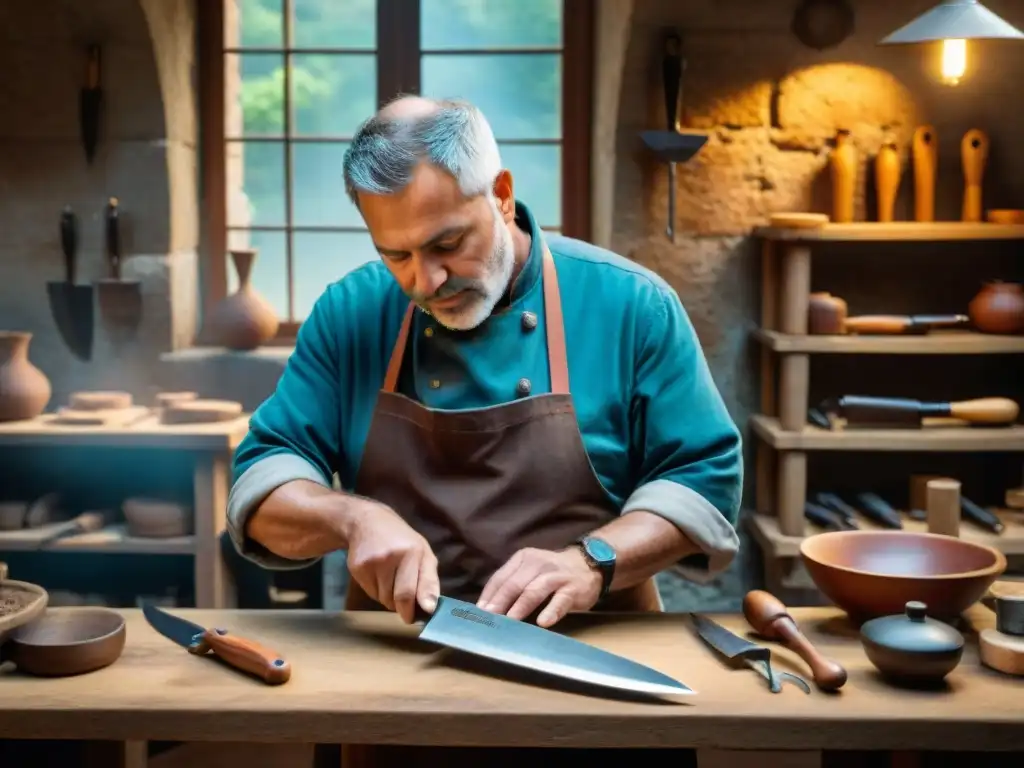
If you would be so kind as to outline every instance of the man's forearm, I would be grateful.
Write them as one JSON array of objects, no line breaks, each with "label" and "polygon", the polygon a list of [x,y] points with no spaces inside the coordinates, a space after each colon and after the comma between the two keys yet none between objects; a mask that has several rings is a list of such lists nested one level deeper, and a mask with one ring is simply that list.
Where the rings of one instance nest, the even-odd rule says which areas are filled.
[{"label": "man's forearm", "polygon": [[638,510],[624,514],[591,534],[602,539],[614,548],[616,555],[615,573],[611,589],[617,591],[637,585],[675,564],[684,557],[698,553],[702,550],[676,525],[662,516]]},{"label": "man's forearm", "polygon": [[347,549],[353,521],[374,501],[337,491],[307,480],[293,480],[280,486],[270,493],[248,519],[245,532],[253,540],[278,556],[294,560],[302,560],[321,557],[334,551]]}]

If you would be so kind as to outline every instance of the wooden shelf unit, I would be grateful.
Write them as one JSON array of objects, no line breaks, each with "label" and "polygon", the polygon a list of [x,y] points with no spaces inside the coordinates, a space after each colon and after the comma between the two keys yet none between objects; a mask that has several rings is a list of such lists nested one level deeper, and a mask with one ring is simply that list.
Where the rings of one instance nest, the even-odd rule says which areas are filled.
[{"label": "wooden shelf unit", "polygon": [[[807,499],[807,452],[812,451],[843,451],[1024,452],[1024,425],[1007,428],[974,428],[962,426],[927,426],[921,429],[869,429],[825,430],[808,424],[811,354],[862,354],[937,355],[1024,354],[1024,336],[1000,336],[957,331],[908,336],[821,336],[808,334],[808,306],[811,289],[812,252],[816,243],[841,242],[922,242],[1006,240],[1024,239],[1024,226],[946,222],[924,223],[922,222],[828,224],[818,229],[755,228],[754,235],[762,240],[761,327],[753,333],[761,349],[761,414],[750,418],[756,441],[756,508],[750,522],[765,554],[766,571],[774,567],[773,560],[798,557],[799,540],[818,530],[804,519],[804,506]],[[985,541],[1024,556],[1024,527],[1014,536],[988,536]],[[972,538],[969,524],[964,523],[964,538]],[[907,530],[917,525],[908,519]]]},{"label": "wooden shelf unit", "polygon": [[78,552],[167,555],[192,555],[194,560],[196,608],[231,608],[235,603],[234,587],[222,561],[219,536],[224,529],[232,453],[248,432],[248,414],[225,422],[198,424],[163,425],[155,415],[125,427],[64,425],[55,423],[53,414],[45,414],[35,419],[0,424],[0,446],[61,448],[75,446],[164,449],[187,452],[193,456],[193,535],[173,538],[141,538],[129,536],[123,525],[113,525],[98,531],[64,536],[49,542],[44,542],[55,526],[44,526],[36,529],[0,532],[0,553],[19,551]]}]

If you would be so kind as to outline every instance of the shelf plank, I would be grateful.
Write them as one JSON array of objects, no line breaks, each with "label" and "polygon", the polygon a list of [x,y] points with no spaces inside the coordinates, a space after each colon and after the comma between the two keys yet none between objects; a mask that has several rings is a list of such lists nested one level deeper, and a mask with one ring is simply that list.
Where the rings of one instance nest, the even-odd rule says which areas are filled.
[{"label": "shelf plank", "polygon": [[66,551],[100,553],[183,555],[194,554],[196,549],[194,536],[164,538],[145,538],[129,536],[124,525],[110,526],[98,531],[67,536],[43,545],[39,544],[59,523],[32,529],[0,532],[0,552],[33,551]]},{"label": "shelf plank", "polygon": [[[993,547],[1008,556],[1024,555],[1024,512],[994,508],[993,512],[998,515],[1006,527],[1003,533],[998,535],[987,532],[968,522],[961,522],[960,538],[971,542]],[[753,512],[746,517],[751,531],[759,543],[766,557],[780,558],[789,557],[800,557],[800,543],[808,536],[823,532],[820,528],[807,521],[805,537],[785,535],[779,530],[775,516]],[[912,532],[928,532],[926,523],[903,516],[904,530]],[[881,528],[863,517],[858,520],[861,530],[881,530]]]},{"label": "shelf plank", "polygon": [[1024,335],[994,335],[963,331],[935,332],[923,335],[890,336],[886,335],[791,335],[757,328],[753,333],[754,339],[774,352],[804,354],[892,354],[897,355],[1024,354]]},{"label": "shelf plank", "polygon": [[959,427],[937,427],[878,429],[856,428],[829,431],[808,425],[802,431],[785,431],[780,427],[777,419],[760,415],[750,416],[750,422],[756,434],[773,448],[779,450],[825,451],[954,452],[1007,452],[1024,451],[1024,427],[1019,425],[1003,428]]},{"label": "shelf plank", "polygon": [[895,222],[889,223],[860,222],[847,224],[827,224],[819,228],[797,229],[770,227],[757,227],[752,231],[755,236],[778,242],[811,242],[815,241],[850,242],[884,241],[901,242],[927,242],[985,240],[1007,240],[1024,239],[1024,225],[1007,225],[984,223],[944,222]]},{"label": "shelf plank", "polygon": [[153,416],[128,426],[71,425],[54,423],[55,414],[44,414],[34,419],[0,423],[0,446],[41,446],[52,447],[75,446],[136,448],[140,447],[203,451],[230,451],[235,449],[247,433],[249,416],[245,414],[229,421],[197,424],[167,425],[161,424],[158,417]]}]

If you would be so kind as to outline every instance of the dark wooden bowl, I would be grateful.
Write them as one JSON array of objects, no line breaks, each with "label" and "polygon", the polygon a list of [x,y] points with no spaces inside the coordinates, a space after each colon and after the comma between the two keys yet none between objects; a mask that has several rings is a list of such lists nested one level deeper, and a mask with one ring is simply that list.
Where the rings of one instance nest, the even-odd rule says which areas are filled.
[{"label": "dark wooden bowl", "polygon": [[903,614],[907,602],[920,601],[927,605],[929,615],[941,619],[954,619],[981,598],[1007,566],[1005,556],[996,549],[949,536],[894,530],[879,531],[835,531],[809,536],[801,544],[801,557],[809,574],[821,592],[857,622],[880,616]]},{"label": "dark wooden bowl", "polygon": [[33,675],[52,677],[78,675],[106,667],[118,659],[124,648],[126,633],[124,617],[114,610],[96,607],[50,608],[38,619],[15,630],[9,639],[7,652],[20,671]]}]

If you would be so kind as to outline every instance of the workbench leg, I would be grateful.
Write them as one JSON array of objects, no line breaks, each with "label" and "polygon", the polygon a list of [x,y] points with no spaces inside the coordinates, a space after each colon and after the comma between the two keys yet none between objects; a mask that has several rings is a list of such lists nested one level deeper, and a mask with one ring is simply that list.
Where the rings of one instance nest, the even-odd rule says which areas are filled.
[{"label": "workbench leg", "polygon": [[822,752],[813,750],[806,751],[740,750],[697,749],[697,768],[822,768]]},{"label": "workbench leg", "polygon": [[194,574],[196,607],[203,609],[219,609],[235,607],[237,603],[233,581],[221,555],[219,537],[226,525],[226,513],[230,476],[229,457],[222,454],[200,454],[195,459],[193,490],[195,523],[194,521],[195,539]]},{"label": "workbench leg", "polygon": [[94,741],[86,742],[83,757],[83,767],[88,768],[146,768],[148,761],[148,742],[135,740],[133,741]]}]

